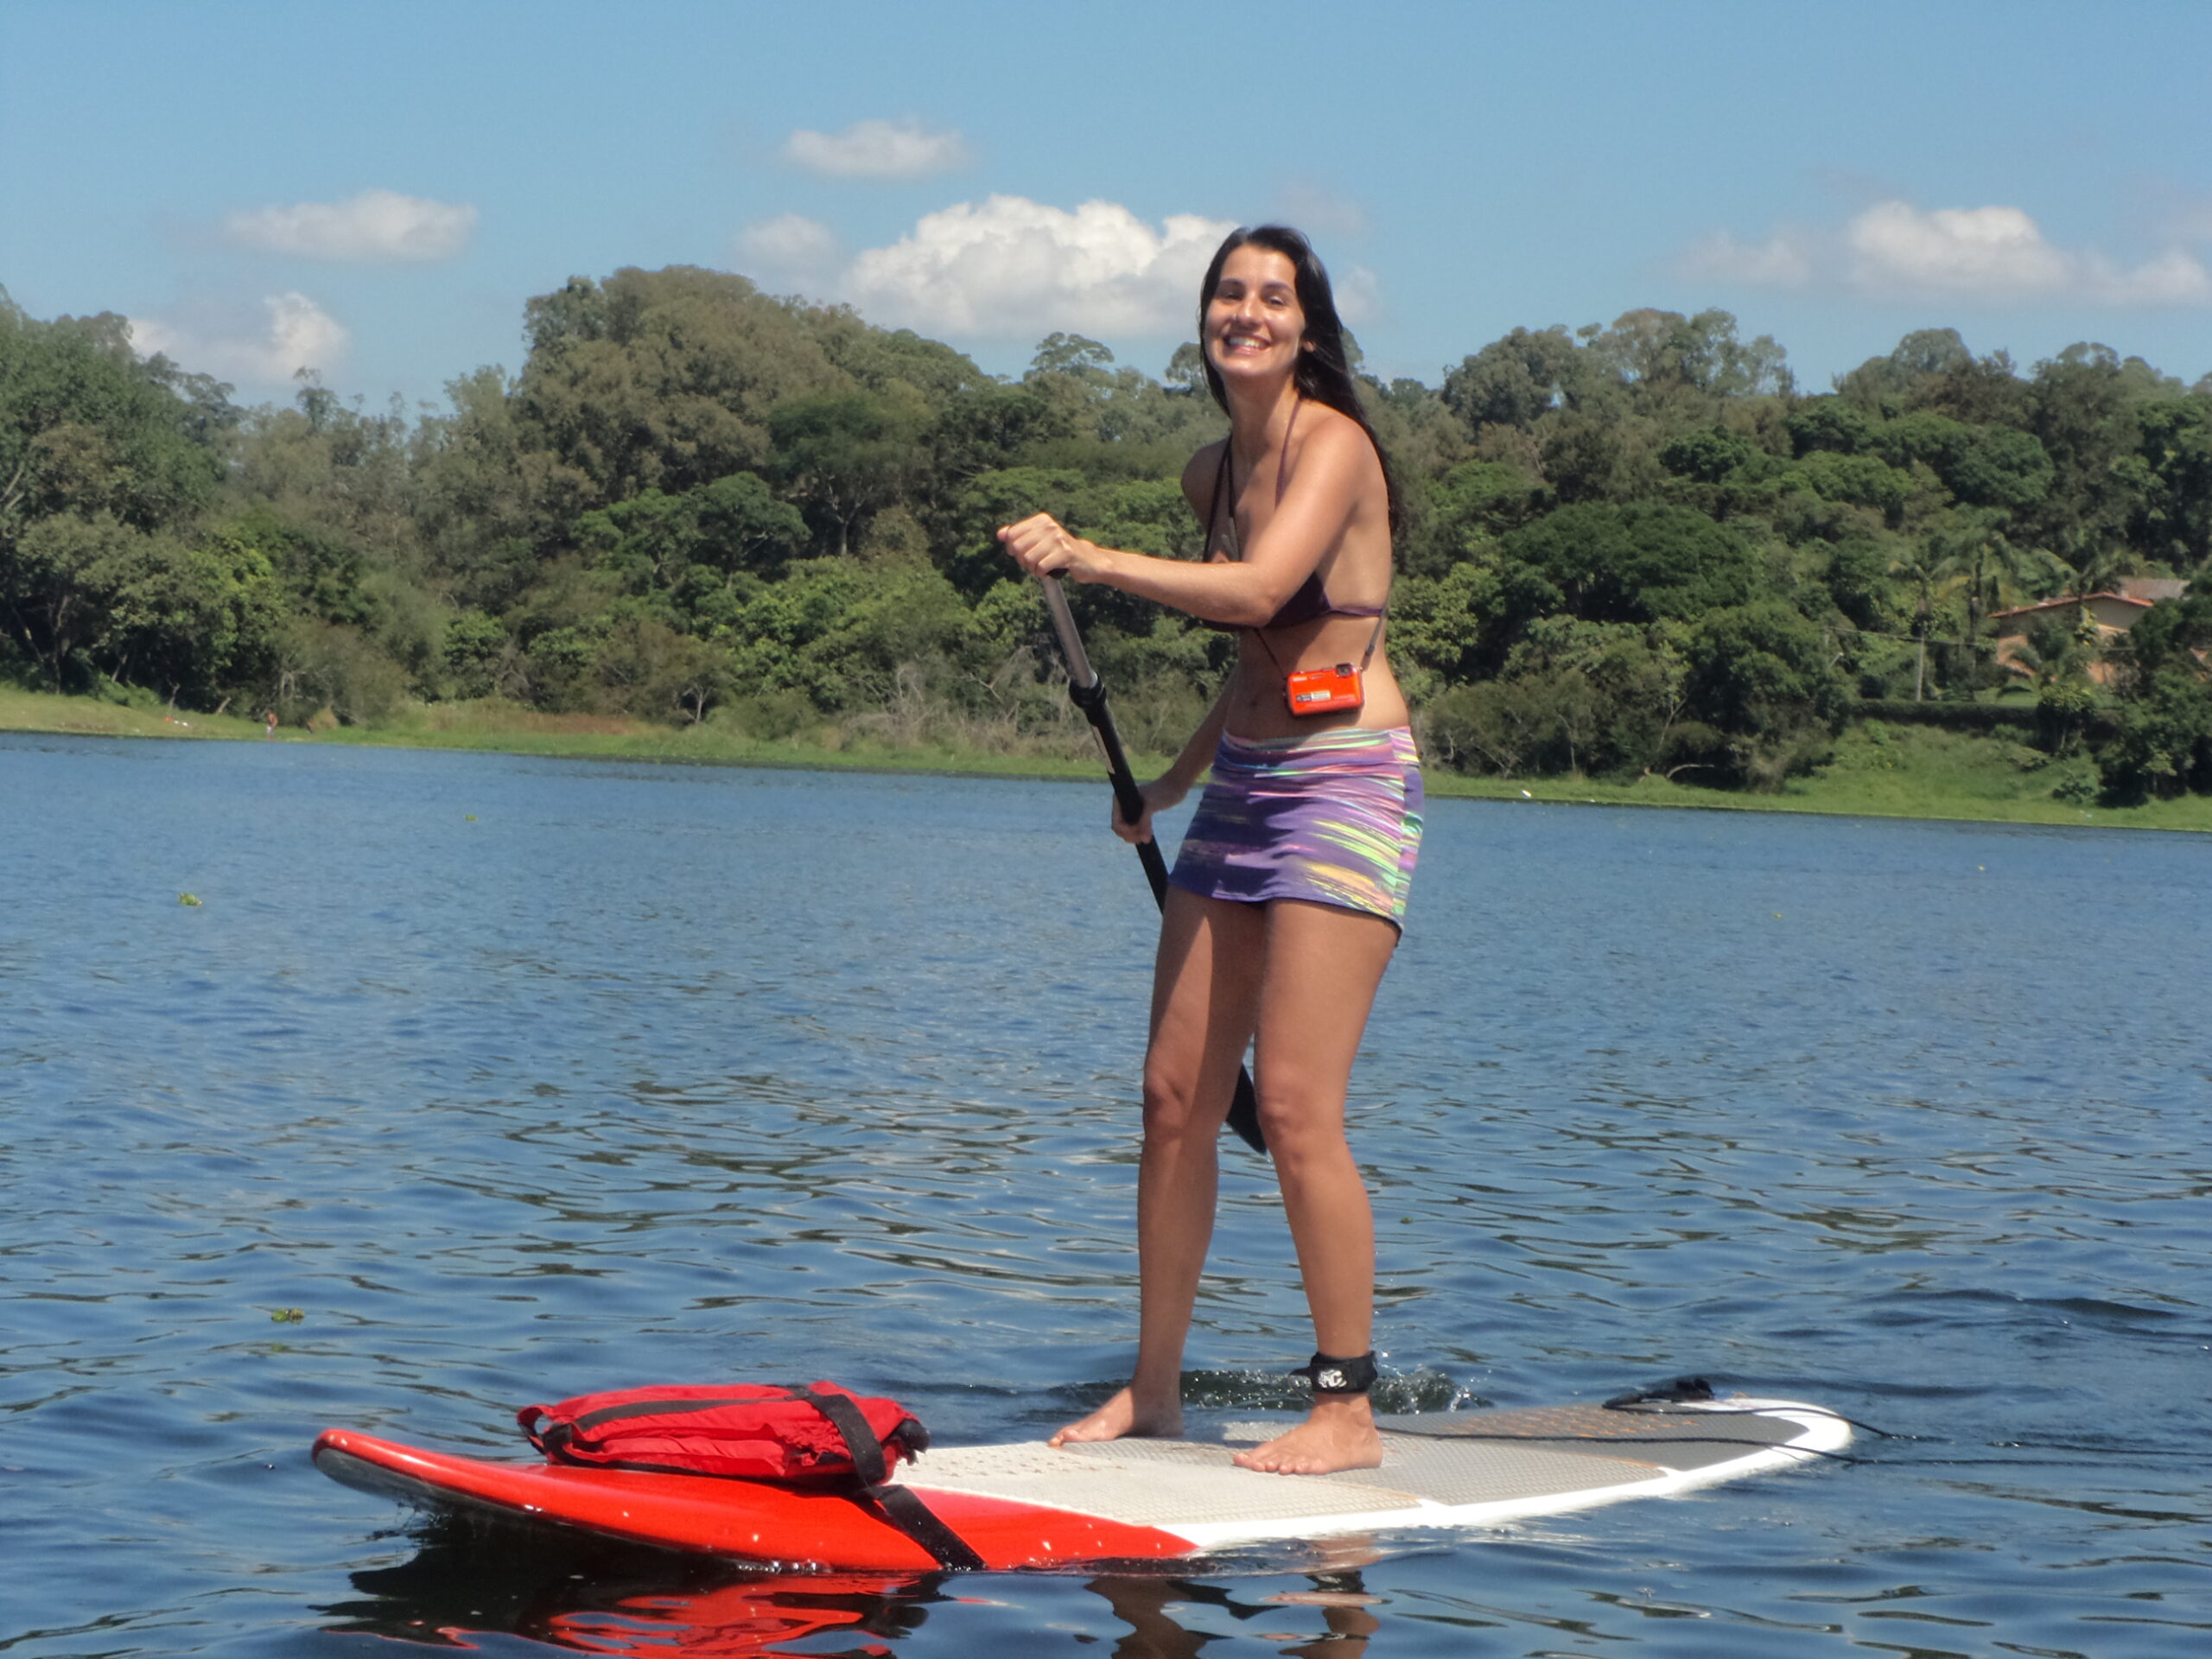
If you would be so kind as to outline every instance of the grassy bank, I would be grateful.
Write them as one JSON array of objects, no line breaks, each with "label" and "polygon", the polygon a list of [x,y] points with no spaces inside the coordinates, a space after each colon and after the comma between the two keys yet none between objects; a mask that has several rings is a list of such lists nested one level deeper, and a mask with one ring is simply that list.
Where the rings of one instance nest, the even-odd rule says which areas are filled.
[{"label": "grassy bank", "polygon": [[195,714],[173,715],[163,709],[130,707],[104,699],[57,696],[23,690],[0,683],[0,730],[111,736],[240,739],[264,736],[261,722],[241,717]]},{"label": "grassy bank", "polygon": [[1722,792],[1645,778],[1625,785],[1577,779],[1509,780],[1432,774],[1430,791],[1438,795],[1605,804],[2162,830],[2212,831],[2212,798],[2194,796],[2122,809],[2053,797],[2053,786],[2094,773],[2069,763],[2037,764],[2032,753],[2005,739],[1869,721],[1844,733],[1828,765],[1771,794]]},{"label": "grassy bank", "polygon": [[760,738],[716,723],[680,728],[616,716],[545,714],[504,703],[411,704],[391,720],[372,727],[279,728],[272,739],[258,720],[139,709],[99,698],[59,696],[0,686],[0,730],[106,736],[234,740],[457,750],[657,762],[1038,777],[1091,777],[1100,770],[1084,727],[1078,722],[1059,744],[1046,740],[1017,753],[926,743],[899,744],[822,728],[786,738]]},{"label": "grassy bank", "polygon": [[[0,729],[92,735],[315,742],[688,763],[1057,778],[1096,778],[1100,765],[1081,729],[1019,751],[875,741],[824,728],[788,738],[761,739],[714,723],[683,729],[615,717],[546,715],[505,705],[416,705],[378,728],[340,728],[315,734],[287,728],[268,741],[260,721],[223,715],[183,715],[0,687]],[[2113,809],[2075,799],[2088,775],[2082,762],[2051,763],[2007,739],[1869,721],[1846,732],[1828,765],[1772,795],[1728,793],[1648,778],[1622,785],[1574,778],[1500,780],[1432,770],[1427,787],[1436,797],[1586,804],[2212,831],[2212,798],[2193,797]],[[1164,764],[1162,757],[1132,757],[1141,775]]]}]

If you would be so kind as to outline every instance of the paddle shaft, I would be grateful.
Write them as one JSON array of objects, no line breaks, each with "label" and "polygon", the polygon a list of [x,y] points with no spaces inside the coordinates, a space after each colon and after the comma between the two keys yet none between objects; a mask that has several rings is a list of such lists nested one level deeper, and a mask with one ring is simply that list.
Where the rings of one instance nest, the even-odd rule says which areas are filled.
[{"label": "paddle shaft", "polygon": [[[1132,773],[1107,700],[1104,684],[1089,660],[1058,577],[1046,575],[1039,579],[1045,601],[1068,667],[1071,700],[1083,711],[1098,738],[1122,821],[1135,825],[1144,812],[1144,799]],[[1256,1100],[1249,1071],[1241,1065],[1227,1122],[1255,1152],[1266,1153],[1266,1141],[1258,1120]],[[1157,905],[1165,909],[1168,881],[1166,862],[1155,839],[1147,836],[1136,849]]]}]

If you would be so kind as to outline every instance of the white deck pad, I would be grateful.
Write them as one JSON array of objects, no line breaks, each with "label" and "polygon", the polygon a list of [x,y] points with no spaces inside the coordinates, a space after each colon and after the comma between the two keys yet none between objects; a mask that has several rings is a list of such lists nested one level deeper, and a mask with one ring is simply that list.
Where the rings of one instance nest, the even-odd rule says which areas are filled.
[{"label": "white deck pad", "polygon": [[1704,1402],[1612,1408],[1585,1406],[1381,1418],[1385,1449],[1381,1467],[1320,1477],[1274,1475],[1236,1467],[1234,1452],[1280,1433],[1288,1422],[1225,1424],[1215,1439],[1184,1440],[1128,1440],[1052,1449],[1039,1442],[930,1451],[904,1477],[912,1489],[1002,1498],[1169,1531],[1199,1546],[1325,1536],[1380,1528],[1473,1527],[1681,1491],[1815,1459],[1849,1444],[1850,1427],[1840,1416],[1816,1406],[1739,1396]]}]

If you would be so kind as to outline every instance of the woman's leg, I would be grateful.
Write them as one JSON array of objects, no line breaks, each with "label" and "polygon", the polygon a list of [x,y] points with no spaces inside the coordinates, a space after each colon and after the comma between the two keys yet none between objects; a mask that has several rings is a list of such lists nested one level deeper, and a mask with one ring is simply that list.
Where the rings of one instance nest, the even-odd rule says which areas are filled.
[{"label": "woman's leg", "polygon": [[[1261,1120],[1274,1160],[1313,1319],[1317,1351],[1339,1358],[1363,1355],[1371,1348],[1374,1264],[1373,1217],[1364,1182],[1348,1146],[1344,1128],[1345,1097],[1352,1065],[1377,987],[1396,944],[1397,931],[1379,918],[1343,907],[1282,899],[1268,905],[1265,962],[1258,1008],[1255,1082]],[[1318,1395],[1306,1422],[1236,1459],[1243,1466],[1289,1473],[1316,1473],[1378,1464],[1382,1448],[1366,1396]]]},{"label": "woman's leg", "polygon": [[1214,1221],[1219,1135],[1254,1028],[1259,1003],[1268,906],[1208,899],[1171,887],[1163,916],[1143,1087],[1143,1135],[1138,1200],[1141,1313],[1138,1359],[1132,1382],[1097,1411],[1058,1432],[1050,1443],[1177,1434],[1181,1427],[1180,1373],[1184,1345]]}]

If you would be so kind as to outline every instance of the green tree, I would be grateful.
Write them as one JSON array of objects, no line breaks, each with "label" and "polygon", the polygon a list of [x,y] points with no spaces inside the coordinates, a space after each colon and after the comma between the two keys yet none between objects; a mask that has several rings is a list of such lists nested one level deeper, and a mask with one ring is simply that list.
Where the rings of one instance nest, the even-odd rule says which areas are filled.
[{"label": "green tree", "polygon": [[2102,345],[2076,344],[2037,366],[2030,391],[2031,427],[2053,466],[2053,482],[2032,525],[2033,537],[2075,565],[2124,536],[2130,505],[2126,470],[2116,465],[2141,445],[2136,409],[2178,388],[2135,358],[2125,359]]},{"label": "green tree", "polygon": [[2096,756],[2107,798],[2120,805],[2190,792],[2212,792],[2212,690],[2202,673],[2170,667],[2146,677],[2120,708],[2113,735]]},{"label": "green tree", "polygon": [[1927,397],[1931,385],[1975,360],[1955,328],[1925,329],[1908,334],[1888,356],[1871,359],[1836,380],[1836,391],[1841,398],[1861,410],[1881,413],[1884,410],[1916,406]]},{"label": "green tree", "polygon": [[1539,706],[1550,707],[1564,770],[1603,773],[1633,773],[1656,769],[1668,754],[1675,728],[1686,714],[1689,700],[1688,664],[1682,649],[1687,634],[1679,624],[1595,623],[1557,616],[1536,623],[1508,658],[1505,679],[1550,684]]},{"label": "green tree", "polygon": [[2198,392],[2185,398],[2167,398],[2145,404],[2135,411],[2139,435],[2136,454],[2116,461],[2113,467],[2134,492],[2126,528],[2132,543],[2146,556],[2184,571],[2212,572],[2212,396]]},{"label": "green tree", "polygon": [[107,612],[92,649],[104,671],[119,683],[147,684],[189,706],[216,708],[240,690],[265,683],[284,613],[282,588],[260,550],[239,538],[215,532],[189,543],[163,535],[138,538],[114,569]]},{"label": "green tree", "polygon": [[0,594],[4,594],[10,634],[25,655],[39,667],[53,690],[61,691],[82,687],[93,671],[89,646],[105,632],[113,597],[146,534],[105,512],[86,518],[61,513],[36,518],[0,543]]},{"label": "green tree", "polygon": [[1580,350],[1564,327],[1534,332],[1520,327],[1470,356],[1445,376],[1442,400],[1472,433],[1489,423],[1529,429],[1543,416],[1559,408],[1574,406],[1587,392],[1591,379],[1581,361]]},{"label": "green tree", "polygon": [[901,665],[916,664],[931,671],[941,684],[961,671],[961,649],[969,640],[967,608],[942,575],[923,564],[878,564],[831,558],[799,562],[783,581],[763,590],[746,608],[733,636],[740,676],[747,686],[802,690],[817,708],[833,710],[880,707],[894,694]]},{"label": "green tree", "polygon": [[[186,522],[212,500],[223,469],[217,442],[232,415],[213,383],[181,375],[162,359],[142,362],[132,353],[124,320],[109,315],[42,323],[28,316],[0,291],[0,538],[38,518],[62,512],[111,514],[120,523],[149,531]],[[197,402],[178,395],[180,384],[198,388]]]},{"label": "green tree", "polygon": [[1734,473],[1757,463],[1762,453],[1746,436],[1723,427],[1709,425],[1675,440],[1662,451],[1660,460],[1669,473],[1702,483],[1718,484]]},{"label": "green tree", "polygon": [[410,509],[430,575],[456,603],[498,613],[513,603],[534,574],[539,548],[560,543],[593,493],[588,480],[551,454],[524,441],[507,376],[499,366],[485,366],[446,385],[452,413],[426,415],[410,439]]},{"label": "green tree", "polygon": [[515,686],[518,651],[505,626],[497,618],[479,610],[463,610],[449,619],[442,646],[448,690],[451,695],[467,700],[506,694]]},{"label": "green tree", "polygon": [[1878,425],[1864,410],[1840,397],[1818,397],[1804,400],[1789,416],[1786,423],[1796,455],[1802,458],[1819,452],[1856,456],[1873,448]]},{"label": "green tree", "polygon": [[1894,623],[1894,592],[1890,578],[1895,560],[1890,543],[1870,537],[1856,537],[1840,541],[1830,550],[1824,582],[1834,607],[1855,627],[1870,632],[1884,632]]},{"label": "green tree", "polygon": [[1826,500],[1862,506],[1879,514],[1888,528],[1897,529],[1914,490],[1911,476],[1870,454],[1817,451],[1803,455],[1791,470]]},{"label": "green tree", "polygon": [[918,439],[927,415],[918,404],[869,393],[855,392],[793,399],[779,405],[770,416],[775,466],[805,511],[828,531],[827,549],[840,557],[850,550],[868,518],[898,499],[914,477]]},{"label": "green tree", "polygon": [[346,726],[372,725],[390,717],[399,707],[408,690],[406,671],[355,628],[296,614],[284,618],[274,642],[270,703],[285,724],[303,723],[325,709]]},{"label": "green tree", "polygon": [[679,712],[689,723],[697,724],[728,697],[739,673],[733,654],[726,646],[683,633],[652,617],[632,615],[617,620],[594,642],[590,667],[598,686],[590,700],[602,709],[651,719],[663,719]]},{"label": "green tree", "polygon": [[1548,505],[1541,481],[1516,467],[1492,461],[1470,460],[1459,462],[1441,475],[1416,484],[1408,493],[1414,504],[1414,527],[1405,537],[1401,554],[1402,569],[1413,574],[1439,576],[1503,532],[1528,522]]},{"label": "green tree", "polygon": [[715,611],[720,596],[775,577],[807,542],[804,519],[753,474],[737,474],[674,497],[652,490],[578,518],[575,540],[594,564],[613,579],[620,592],[658,601],[670,623],[689,632],[703,632],[701,620]]},{"label": "green tree", "polygon": [[1050,512],[1065,524],[1075,521],[1075,503],[1087,485],[1083,473],[1072,468],[1025,466],[983,472],[969,480],[959,490],[942,522],[939,566],[961,593],[980,596],[1015,569],[995,537],[996,529],[1040,512]]},{"label": "green tree", "polygon": [[16,651],[57,689],[80,683],[103,651],[118,596],[145,577],[130,573],[150,556],[144,536],[187,530],[215,494],[230,418],[222,388],[200,378],[183,376],[162,359],[142,363],[130,350],[127,323],[114,315],[45,323],[29,318],[0,291],[0,621]]},{"label": "green tree", "polygon": [[1847,708],[1847,695],[1829,646],[1817,626],[1789,606],[1770,600],[1714,610],[1696,620],[1686,644],[1685,696],[1688,715],[1726,737],[1726,761],[1737,781],[1770,787],[1822,757]]},{"label": "green tree", "polygon": [[2159,601],[2134,623],[2126,637],[2126,648],[2133,681],[2146,683],[2168,672],[2202,673],[2212,652],[2212,587],[2194,590],[2179,600]]},{"label": "green tree", "polygon": [[1872,442],[1888,462],[1903,468],[1917,461],[1929,466],[1961,504],[1969,507],[2012,509],[2032,507],[2047,496],[2055,474],[2049,457],[2033,434],[2008,427],[1974,426],[1929,410],[1904,414],[1876,430]]},{"label": "green tree", "polygon": [[1186,341],[1177,347],[1172,355],[1163,377],[1164,383],[1169,390],[1181,395],[1203,397],[1210,395],[1204,372],[1205,359],[1202,349],[1196,341]]},{"label": "green tree", "polygon": [[531,350],[513,396],[516,426],[524,448],[543,452],[569,475],[569,487],[581,507],[602,506],[650,487],[674,494],[769,461],[771,411],[783,402],[859,391],[854,376],[835,365],[819,337],[825,316],[793,302],[767,298],[741,276],[676,266],[658,271],[623,269],[601,283],[580,277],[525,307]]},{"label": "green tree", "polygon": [[1738,340],[1736,318],[1726,311],[1712,308],[1692,316],[1648,308],[1625,313],[1609,328],[1594,334],[1585,349],[1587,356],[1648,404],[1732,398],[1789,393],[1794,386],[1783,349],[1768,335],[1746,342]]},{"label": "green tree", "polygon": [[1501,609],[1495,597],[1497,571],[1485,565],[1463,560],[1436,578],[1405,575],[1394,585],[1387,627],[1391,661],[1409,696],[1421,702],[1446,685],[1472,680],[1479,671],[1485,617]]},{"label": "green tree", "polygon": [[1538,439],[1537,452],[1548,491],[1562,502],[1596,504],[1639,495],[1636,439],[1643,435],[1628,423],[1596,412],[1576,409],[1545,420]]},{"label": "green tree", "polygon": [[940,405],[928,439],[944,492],[952,493],[981,474],[1016,465],[1038,445],[1072,438],[1077,428],[1071,413],[1027,387],[994,386],[963,394]]},{"label": "green tree", "polygon": [[1500,589],[1508,608],[1499,618],[1507,640],[1517,638],[1535,615],[1531,604],[1592,621],[1642,621],[1690,617],[1751,600],[1764,585],[1764,564],[1748,540],[1690,509],[1675,505],[1587,503],[1561,508],[1502,537],[1502,563],[1520,566],[1533,581],[1516,584],[1509,573]]}]

